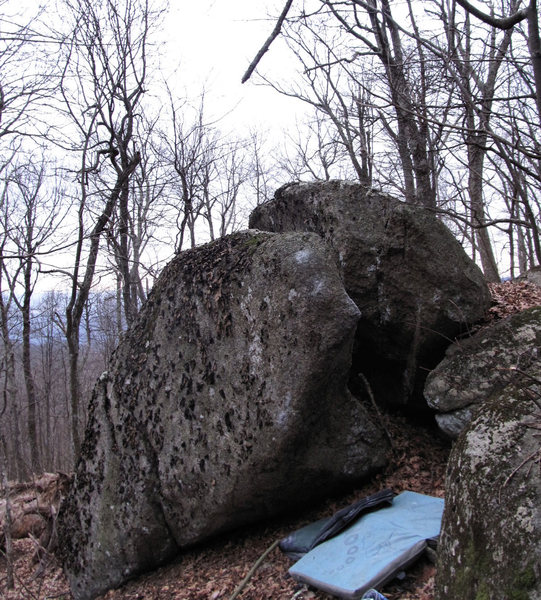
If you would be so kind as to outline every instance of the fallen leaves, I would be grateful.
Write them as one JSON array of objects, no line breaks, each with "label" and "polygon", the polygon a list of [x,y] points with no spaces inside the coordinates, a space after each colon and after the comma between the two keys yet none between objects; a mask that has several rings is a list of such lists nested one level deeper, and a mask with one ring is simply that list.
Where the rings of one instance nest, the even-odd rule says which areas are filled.
[{"label": "fallen leaves", "polygon": [[497,284],[489,284],[493,300],[493,305],[489,310],[489,320],[500,319],[529,308],[541,305],[541,288],[527,281],[509,281]]},{"label": "fallen leaves", "polygon": [[[410,424],[403,418],[395,416],[388,421],[389,429],[399,453],[385,472],[378,475],[365,485],[345,496],[324,501],[318,506],[307,508],[303,514],[284,516],[263,525],[249,527],[214,540],[202,546],[188,550],[167,566],[133,580],[117,590],[110,590],[101,600],[228,600],[255,562],[272,543],[307,523],[328,515],[360,498],[385,487],[392,487],[397,493],[405,489],[442,496],[444,474],[449,446],[430,432]],[[276,548],[267,557],[238,597],[243,600],[327,600],[332,596],[310,589],[292,579],[287,572],[292,563]],[[55,597],[70,600],[66,579],[54,559],[46,569],[43,577],[34,577],[35,567],[31,560],[34,547],[30,539],[16,541],[15,566],[17,577],[16,590],[5,593],[4,600],[42,600]],[[389,599],[431,600],[429,584],[434,567],[421,560],[409,573],[407,578],[383,591]],[[0,557],[0,587],[5,586],[5,559]]]},{"label": "fallen leaves", "polygon": [[[298,528],[323,516],[327,516],[360,498],[386,487],[391,487],[397,493],[406,489],[443,497],[443,482],[449,447],[434,431],[412,425],[402,416],[389,417],[389,430],[399,451],[387,469],[356,490],[344,496],[327,500],[314,507],[309,507],[301,514],[286,515],[263,524],[242,529],[186,551],[171,564],[133,580],[116,590],[110,590],[100,600],[228,600],[256,561],[272,543]],[[264,560],[238,598],[242,600],[330,600],[332,596],[298,583],[287,574],[292,563],[276,548]],[[43,600],[57,596],[63,600],[70,600],[72,595],[67,595],[67,582],[56,561],[50,563],[42,578],[33,577],[35,566],[31,562],[33,547],[30,540],[18,540],[16,547],[15,567],[18,579],[16,590],[5,595],[5,600]],[[380,591],[390,600],[432,600],[434,567],[427,559],[422,559],[407,571],[405,579],[393,582]],[[0,587],[5,585],[5,560],[0,557]]]}]

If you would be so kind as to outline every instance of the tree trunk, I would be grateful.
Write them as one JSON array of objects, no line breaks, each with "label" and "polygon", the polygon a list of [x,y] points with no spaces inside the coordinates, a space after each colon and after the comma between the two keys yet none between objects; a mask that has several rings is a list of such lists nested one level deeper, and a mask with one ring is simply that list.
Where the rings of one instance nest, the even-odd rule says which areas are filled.
[{"label": "tree trunk", "polygon": [[129,250],[130,246],[129,215],[128,205],[129,193],[128,180],[126,180],[120,193],[119,204],[120,223],[118,232],[119,236],[119,240],[117,261],[122,279],[123,287],[123,296],[124,312],[127,326],[130,326],[137,314],[137,298],[133,292],[132,271],[130,267],[130,263]]},{"label": "tree trunk", "polygon": [[4,438],[2,436],[0,443],[2,454],[2,487],[4,488],[5,506],[5,520],[4,529],[5,547],[6,569],[6,586],[8,590],[14,589],[13,551],[12,540],[12,525],[11,510],[10,491],[7,473],[8,469],[7,458],[7,450]]},{"label": "tree trunk", "polygon": [[397,146],[400,159],[402,171],[404,178],[405,192],[405,201],[410,204],[416,204],[416,190],[413,166],[408,146],[407,134],[404,126],[401,120],[399,118],[398,125]]},{"label": "tree trunk", "polygon": [[519,275],[527,271],[528,267],[528,255],[526,237],[525,232],[523,227],[517,225],[517,243],[518,261],[518,265]]},{"label": "tree trunk", "polygon": [[468,188],[470,199],[470,207],[472,218],[472,224],[475,229],[475,236],[483,270],[486,279],[491,282],[499,282],[500,278],[490,238],[486,226],[485,228],[486,219],[483,195],[483,169],[485,152],[484,147],[486,140],[477,138],[474,142],[471,138],[468,144]]},{"label": "tree trunk", "polygon": [[[406,187],[406,198],[408,202],[432,208],[436,208],[436,200],[430,172],[430,162],[428,158],[428,145],[427,131],[418,125],[416,118],[419,114],[419,108],[416,104],[407,77],[400,34],[391,13],[391,9],[388,0],[382,0],[382,20],[380,24],[375,8],[369,12],[373,32],[380,48],[379,56],[385,68],[393,106],[398,122],[398,148],[404,174]],[[412,173],[414,177],[414,191],[412,195]],[[387,29],[390,35],[391,43],[387,36]]]},{"label": "tree trunk", "polygon": [[541,236],[539,226],[534,212],[532,209],[526,193],[523,193],[523,201],[524,211],[527,219],[530,224],[530,230],[533,249],[534,255],[535,253],[536,264],[541,265]]},{"label": "tree trunk", "polygon": [[27,422],[30,450],[31,469],[34,474],[41,473],[37,420],[37,400],[31,362],[31,294],[32,284],[31,280],[32,270],[32,261],[28,259],[25,269],[25,290],[22,308],[23,329],[22,352],[23,373],[24,377],[26,391],[27,411]]},{"label": "tree trunk", "polygon": [[80,436],[79,432],[80,424],[79,410],[80,398],[79,359],[79,335],[77,329],[69,328],[66,334],[68,346],[69,362],[69,380],[70,384],[69,391],[69,399],[72,446],[73,457],[76,461],[80,448]]},{"label": "tree trunk", "polygon": [[[27,478],[28,472],[25,462],[21,453],[21,440],[18,410],[17,387],[15,381],[15,356],[12,342],[10,338],[7,312],[7,308],[2,294],[0,294],[0,319],[4,349],[5,361],[3,394],[7,412],[11,419],[12,437],[12,458],[14,458],[14,464],[7,465],[15,474],[17,480],[23,480]],[[3,423],[6,423],[6,417],[3,415]]]},{"label": "tree trunk", "polygon": [[536,92],[536,102],[539,119],[541,123],[541,44],[539,28],[539,18],[537,4],[537,0],[530,0],[527,12],[528,36],[528,41]]}]

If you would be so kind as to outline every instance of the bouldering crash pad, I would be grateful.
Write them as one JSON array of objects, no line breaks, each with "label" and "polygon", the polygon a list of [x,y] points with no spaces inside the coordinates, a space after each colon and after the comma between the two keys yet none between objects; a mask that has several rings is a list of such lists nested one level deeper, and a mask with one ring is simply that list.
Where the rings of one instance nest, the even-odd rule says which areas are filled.
[{"label": "bouldering crash pad", "polygon": [[280,550],[293,560],[298,560],[316,546],[337,535],[342,531],[353,524],[361,515],[385,505],[389,505],[393,503],[394,494],[391,489],[386,489],[361,499],[342,509],[330,517],[321,519],[294,532],[280,541],[279,546]]},{"label": "bouldering crash pad", "polygon": [[425,549],[429,540],[436,540],[439,536],[444,504],[443,499],[406,491],[395,497],[392,505],[364,515],[342,533],[317,546],[292,566],[288,572],[296,579],[341,598],[358,599],[370,588],[380,587],[419,557]]}]

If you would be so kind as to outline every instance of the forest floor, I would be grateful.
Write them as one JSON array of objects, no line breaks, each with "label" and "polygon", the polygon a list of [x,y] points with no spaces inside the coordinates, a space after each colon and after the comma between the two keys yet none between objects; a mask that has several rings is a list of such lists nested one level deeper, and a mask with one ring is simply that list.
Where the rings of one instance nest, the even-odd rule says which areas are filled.
[{"label": "forest floor", "polygon": [[[346,495],[328,500],[300,513],[280,517],[261,525],[246,527],[184,552],[176,560],[164,567],[130,581],[120,588],[103,595],[101,600],[228,600],[255,562],[274,541],[317,519],[327,516],[363,497],[388,487],[397,493],[406,489],[443,498],[445,470],[450,444],[438,436],[437,432],[409,423],[403,416],[386,417],[387,425],[396,449],[391,462],[385,471],[375,476],[365,485]],[[32,562],[35,546],[31,539],[14,540],[15,590],[5,591],[5,559],[0,557],[0,597],[6,600],[71,600],[68,584],[56,560],[50,556],[42,567]],[[239,596],[239,600],[317,600],[332,599],[329,595],[300,584],[288,576],[288,569],[293,563],[276,548],[268,556]],[[380,591],[390,600],[432,600],[432,590],[435,567],[427,558],[422,558],[407,571],[405,579],[393,581]]]},{"label": "forest floor", "polygon": [[[256,561],[273,542],[309,523],[333,513],[360,498],[385,488],[391,488],[396,494],[406,489],[443,498],[446,465],[451,444],[439,435],[435,429],[412,423],[401,415],[383,417],[396,449],[386,470],[372,478],[364,485],[346,495],[323,502],[302,512],[276,518],[266,523],[241,529],[184,552],[173,562],[150,573],[131,580],[120,588],[106,593],[100,600],[228,600]],[[0,598],[7,600],[68,600],[72,599],[65,575],[52,555],[42,565],[31,562],[36,546],[30,538],[14,541],[15,590],[6,590],[6,559],[0,555]],[[331,596],[296,582],[287,574],[292,562],[276,548],[266,558],[239,595],[237,600],[331,600]],[[405,577],[391,582],[379,590],[389,600],[433,600],[435,566],[424,556],[406,570]],[[497,319],[531,306],[541,304],[541,290],[525,284],[502,284],[492,287],[494,301],[489,320]]]}]

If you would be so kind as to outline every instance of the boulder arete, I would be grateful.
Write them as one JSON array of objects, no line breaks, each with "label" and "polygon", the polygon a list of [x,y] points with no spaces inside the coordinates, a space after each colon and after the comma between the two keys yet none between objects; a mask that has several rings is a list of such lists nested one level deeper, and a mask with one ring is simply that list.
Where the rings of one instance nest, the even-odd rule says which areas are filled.
[{"label": "boulder arete", "polygon": [[353,338],[360,312],[346,293],[328,249],[315,233],[275,234],[246,231],[179,255],[165,268],[133,327],[128,331],[96,387],[74,484],[58,518],[62,559],[76,600],[90,599],[139,572],[163,563],[182,548],[222,532],[304,502],[364,477],[385,464],[387,447],[384,434],[347,390]]}]

